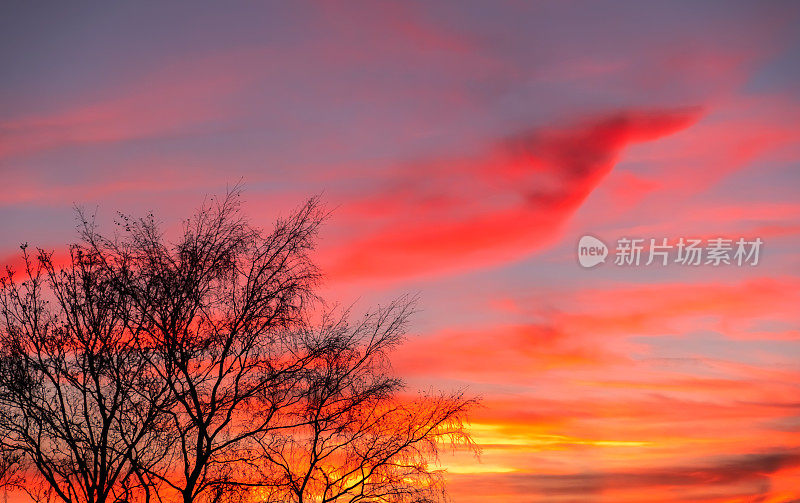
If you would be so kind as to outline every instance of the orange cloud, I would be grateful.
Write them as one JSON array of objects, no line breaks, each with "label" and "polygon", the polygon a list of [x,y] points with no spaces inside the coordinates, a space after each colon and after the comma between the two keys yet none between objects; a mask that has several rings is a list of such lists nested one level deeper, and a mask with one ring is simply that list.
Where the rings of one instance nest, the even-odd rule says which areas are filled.
[{"label": "orange cloud", "polygon": [[[468,459],[455,458],[451,489],[460,502],[471,503],[488,494],[507,500],[590,502],[660,502],[693,501],[710,503],[764,501],[785,503],[795,490],[791,483],[800,471],[798,460],[800,407],[796,401],[800,376],[788,353],[782,360],[774,352],[796,341],[798,279],[758,277],[736,282],[638,284],[624,283],[572,292],[551,288],[522,302],[502,298],[489,304],[506,315],[537,322],[446,330],[412,340],[395,357],[397,371],[417,381],[470,382],[472,391],[486,394],[485,407],[474,414],[476,440],[483,446],[482,463],[473,469]],[[715,331],[727,351],[721,354],[717,345],[705,347],[696,332]],[[647,345],[649,340],[663,341],[671,355]]]},{"label": "orange cloud", "polygon": [[[655,467],[625,471],[610,471],[597,467],[588,467],[583,473],[569,474],[535,473],[471,474],[469,478],[470,492],[478,494],[548,496],[548,501],[569,502],[604,501],[637,502],[647,501],[652,503],[682,501],[706,502],[787,501],[775,499],[765,499],[770,496],[773,478],[795,473],[800,465],[800,455],[797,450],[777,449],[771,451],[713,457],[693,460],[693,464]],[[475,501],[468,492],[463,490],[458,482],[468,483],[465,476],[452,476],[460,501],[470,502]]]}]

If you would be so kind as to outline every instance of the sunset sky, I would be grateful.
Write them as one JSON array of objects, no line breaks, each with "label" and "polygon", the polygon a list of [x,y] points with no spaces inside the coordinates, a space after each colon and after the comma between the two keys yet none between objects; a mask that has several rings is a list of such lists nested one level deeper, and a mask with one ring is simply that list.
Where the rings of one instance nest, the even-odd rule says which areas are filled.
[{"label": "sunset sky", "polygon": [[[138,215],[151,210],[173,229],[209,195],[242,181],[246,212],[263,227],[317,193],[333,212],[322,233],[316,257],[326,275],[325,298],[363,310],[406,293],[419,295],[419,310],[406,343],[393,357],[394,369],[413,389],[464,389],[484,402],[471,416],[473,437],[483,448],[479,460],[462,451],[442,456],[454,503],[800,502],[800,95],[800,5],[796,2],[483,2],[119,2],[99,4],[4,2],[0,16],[0,263],[17,264],[20,242],[57,250],[76,239],[74,205],[85,207],[110,231],[117,211]],[[763,240],[758,265],[614,265],[615,242],[633,237],[676,243],[682,238]],[[588,269],[578,265],[577,243],[584,234],[598,237],[612,249],[605,263]]]}]

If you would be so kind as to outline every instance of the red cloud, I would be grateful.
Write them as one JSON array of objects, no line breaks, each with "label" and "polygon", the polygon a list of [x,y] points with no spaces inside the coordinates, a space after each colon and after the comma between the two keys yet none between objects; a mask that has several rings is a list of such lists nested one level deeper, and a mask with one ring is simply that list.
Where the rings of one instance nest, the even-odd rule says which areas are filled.
[{"label": "red cloud", "polygon": [[374,229],[341,251],[329,270],[334,278],[410,277],[488,265],[519,258],[545,245],[558,236],[558,230],[614,166],[626,146],[639,142],[657,139],[688,127],[700,117],[697,108],[665,111],[635,111],[619,113],[582,123],[570,128],[543,128],[499,142],[477,159],[444,161],[413,166],[397,177],[394,184],[372,196],[345,207]]}]

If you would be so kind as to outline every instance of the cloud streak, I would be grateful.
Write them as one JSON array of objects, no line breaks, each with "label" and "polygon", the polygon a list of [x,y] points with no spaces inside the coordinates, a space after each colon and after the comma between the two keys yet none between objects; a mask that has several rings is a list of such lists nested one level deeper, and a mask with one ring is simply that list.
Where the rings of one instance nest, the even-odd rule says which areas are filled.
[{"label": "cloud streak", "polygon": [[375,195],[348,204],[345,210],[367,220],[374,215],[378,216],[371,233],[356,239],[328,269],[335,279],[409,277],[493,265],[525,256],[556,239],[562,225],[609,172],[627,147],[635,143],[654,140],[687,128],[700,117],[699,109],[655,111],[626,111],[586,120],[567,128],[540,128],[496,142],[478,159],[425,162],[407,168]]}]

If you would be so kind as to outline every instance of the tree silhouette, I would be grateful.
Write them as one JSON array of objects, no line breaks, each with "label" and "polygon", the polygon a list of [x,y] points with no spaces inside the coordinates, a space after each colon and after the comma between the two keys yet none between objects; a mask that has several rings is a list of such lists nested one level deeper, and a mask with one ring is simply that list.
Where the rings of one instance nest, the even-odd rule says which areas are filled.
[{"label": "tree silhouette", "polygon": [[319,227],[327,215],[313,198],[267,232],[254,226],[242,215],[238,187],[220,199],[211,198],[185,223],[176,241],[167,240],[153,214],[141,219],[120,216],[120,230],[110,238],[100,234],[92,220],[81,216],[81,243],[72,247],[67,268],[57,269],[51,255],[40,250],[34,260],[24,251],[27,279],[19,284],[10,269],[2,285],[2,364],[0,368],[0,433],[9,437],[1,445],[34,466],[37,480],[24,484],[35,499],[58,498],[65,502],[158,501],[351,502],[421,502],[443,497],[441,472],[430,467],[443,441],[472,445],[463,422],[473,402],[458,394],[430,394],[406,398],[402,382],[390,374],[388,353],[401,342],[413,304],[404,298],[353,323],[329,313],[312,323],[323,308],[315,293],[321,276],[310,257]]},{"label": "tree silhouette", "polygon": [[34,259],[23,245],[26,280],[18,282],[10,269],[0,283],[0,344],[0,437],[5,452],[14,459],[24,458],[33,468],[30,482],[22,485],[36,501],[46,501],[55,497],[64,501],[97,503],[126,500],[143,488],[136,476],[137,468],[154,464],[166,454],[165,431],[160,421],[169,397],[165,384],[150,378],[146,359],[134,344],[136,334],[128,330],[129,300],[115,292],[96,255],[81,246],[72,246],[67,266],[56,269],[51,255],[40,250]]},{"label": "tree silhouette", "polygon": [[404,388],[402,381],[391,375],[388,357],[391,350],[401,343],[408,319],[413,311],[414,301],[402,297],[388,306],[369,313],[355,323],[348,321],[348,316],[326,317],[318,329],[308,334],[310,339],[324,345],[326,349],[309,366],[303,380],[304,399],[283,416],[291,427],[276,430],[261,442],[267,462],[262,464],[269,491],[262,491],[264,501],[287,502],[433,502],[444,498],[443,472],[431,468],[430,463],[438,457],[438,448],[442,441],[474,447],[464,427],[466,412],[476,402],[464,398],[462,394],[421,394],[416,398],[398,396]]}]

